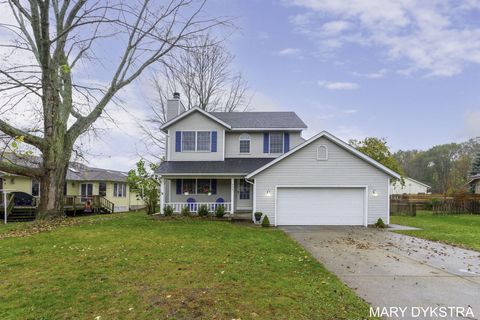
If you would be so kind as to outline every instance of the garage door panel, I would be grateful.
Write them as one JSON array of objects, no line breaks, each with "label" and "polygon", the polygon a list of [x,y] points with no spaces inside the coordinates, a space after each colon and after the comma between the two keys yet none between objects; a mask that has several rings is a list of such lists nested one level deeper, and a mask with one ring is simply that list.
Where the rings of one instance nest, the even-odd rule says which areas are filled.
[{"label": "garage door panel", "polygon": [[277,191],[277,225],[363,225],[364,221],[364,188],[279,188]]}]

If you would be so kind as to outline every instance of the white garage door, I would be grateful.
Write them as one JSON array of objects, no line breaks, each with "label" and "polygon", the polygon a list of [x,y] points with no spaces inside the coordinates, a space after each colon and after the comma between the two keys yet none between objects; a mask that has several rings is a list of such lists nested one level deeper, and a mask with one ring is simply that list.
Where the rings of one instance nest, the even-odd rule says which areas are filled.
[{"label": "white garage door", "polygon": [[277,225],[364,225],[364,209],[365,188],[278,188],[277,193]]}]

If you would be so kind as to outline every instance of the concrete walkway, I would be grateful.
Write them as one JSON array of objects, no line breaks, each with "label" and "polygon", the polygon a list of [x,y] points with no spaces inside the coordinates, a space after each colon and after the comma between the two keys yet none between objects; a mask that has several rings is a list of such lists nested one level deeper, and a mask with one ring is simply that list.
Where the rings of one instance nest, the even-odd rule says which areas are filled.
[{"label": "concrete walkway", "polygon": [[[283,230],[301,244],[327,268],[341,279],[361,297],[375,307],[385,308],[396,307],[406,307],[405,316],[383,317],[387,319],[480,319],[480,253],[377,229],[357,227],[284,226]],[[415,317],[418,311],[415,307],[432,307],[448,307],[471,308],[475,316],[464,317],[457,316],[462,309],[448,310],[447,317],[442,317],[437,309],[437,315],[431,314]]]}]

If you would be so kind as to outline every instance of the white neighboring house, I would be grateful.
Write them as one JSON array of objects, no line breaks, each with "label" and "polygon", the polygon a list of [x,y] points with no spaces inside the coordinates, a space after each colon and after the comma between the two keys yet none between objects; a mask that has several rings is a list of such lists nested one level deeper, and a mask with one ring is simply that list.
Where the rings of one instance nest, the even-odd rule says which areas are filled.
[{"label": "white neighboring house", "polygon": [[300,135],[307,125],[293,112],[207,112],[197,108],[185,110],[177,93],[167,104],[167,121],[161,128],[166,134],[166,161],[162,162],[156,172],[161,181],[160,204],[161,212],[167,204],[177,213],[186,207],[195,213],[201,205],[206,205],[213,212],[220,204],[231,214],[242,212],[252,213],[259,211],[268,217],[272,225],[363,225],[374,224],[380,217],[387,225],[389,221],[390,182],[392,178],[399,179],[399,175],[324,130],[306,141]]},{"label": "white neighboring house", "polygon": [[430,193],[427,191],[431,188],[430,186],[426,184],[408,177],[404,177],[404,182],[406,183],[402,186],[400,182],[398,181],[393,181],[392,184],[391,190],[391,194],[425,194]]},{"label": "white neighboring house", "polygon": [[473,186],[473,190],[475,194],[480,194],[480,174],[478,174],[471,177],[469,183],[468,181],[468,185]]}]

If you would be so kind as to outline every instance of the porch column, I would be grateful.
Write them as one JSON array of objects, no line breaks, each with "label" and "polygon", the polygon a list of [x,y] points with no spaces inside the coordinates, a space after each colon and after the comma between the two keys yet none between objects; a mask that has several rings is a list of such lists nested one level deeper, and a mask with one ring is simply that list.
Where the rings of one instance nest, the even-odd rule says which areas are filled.
[{"label": "porch column", "polygon": [[235,179],[233,178],[231,178],[231,208],[230,213],[233,214],[234,212],[234,204],[235,194],[234,183]]},{"label": "porch column", "polygon": [[165,178],[161,177],[160,180],[160,213],[163,214],[164,214],[165,198]]}]

